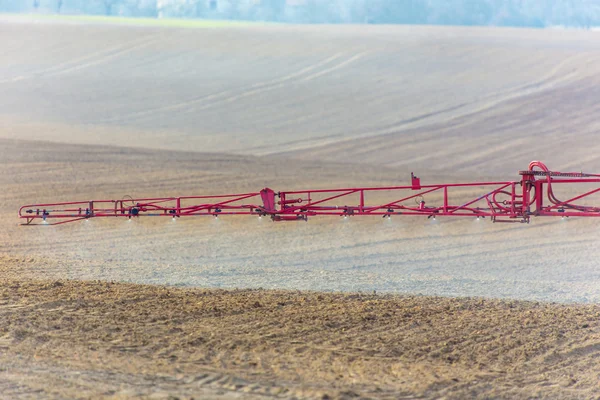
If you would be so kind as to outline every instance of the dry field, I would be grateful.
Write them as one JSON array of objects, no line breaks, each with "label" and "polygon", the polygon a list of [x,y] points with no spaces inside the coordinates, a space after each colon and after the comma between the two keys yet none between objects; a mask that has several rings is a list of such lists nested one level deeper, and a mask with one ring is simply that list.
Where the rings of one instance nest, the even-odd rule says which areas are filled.
[{"label": "dry field", "polygon": [[316,219],[300,224],[277,224],[248,217],[212,220],[97,221],[58,227],[17,227],[17,207],[31,202],[247,191],[268,186],[277,189],[407,183],[413,169],[428,183],[479,179],[510,180],[533,159],[543,159],[551,168],[600,172],[598,105],[600,90],[600,34],[594,32],[428,27],[237,26],[185,29],[93,24],[2,17],[0,27],[0,398],[144,397],[321,398],[594,398],[600,396],[600,267],[599,228],[594,221],[534,220],[531,225],[497,225],[476,221],[353,220],[349,223]]},{"label": "dry field", "polygon": [[[48,23],[25,24],[12,22],[0,25],[2,49],[0,115],[5,126],[0,136],[12,138],[257,155],[295,156],[305,160],[356,162],[416,169],[451,170],[453,174],[478,172],[512,174],[533,159],[544,159],[557,169],[592,167],[598,164],[597,119],[600,78],[600,40],[598,32],[469,28],[350,26],[263,26],[201,29],[175,29]],[[569,145],[569,152],[557,151]]]},{"label": "dry field", "polygon": [[359,294],[337,294],[293,291],[177,289],[106,282],[47,281],[43,282],[3,279],[0,294],[2,326],[0,330],[0,390],[7,398],[45,395],[62,398],[107,396],[112,398],[145,397],[216,398],[421,398],[596,398],[598,394],[598,353],[600,349],[600,306],[568,306],[512,301]]}]

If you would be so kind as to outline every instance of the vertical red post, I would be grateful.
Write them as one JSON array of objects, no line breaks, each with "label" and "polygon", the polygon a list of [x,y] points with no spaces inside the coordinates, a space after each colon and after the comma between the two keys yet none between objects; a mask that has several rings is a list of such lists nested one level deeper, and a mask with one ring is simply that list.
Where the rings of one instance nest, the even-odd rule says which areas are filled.
[{"label": "vertical red post", "polygon": [[448,212],[448,188],[446,185],[444,188],[444,200],[443,209],[444,213]]},{"label": "vertical red post", "polygon": [[536,214],[542,211],[543,205],[543,182],[542,180],[538,180],[536,181],[535,182],[535,186],[536,200],[535,198],[536,204]]},{"label": "vertical red post", "polygon": [[362,214],[364,207],[364,190],[361,190],[360,193],[360,201],[359,210]]},{"label": "vertical red post", "polygon": [[285,205],[286,197],[284,193],[281,193],[280,196],[280,210],[284,211],[282,210],[287,207]]},{"label": "vertical red post", "polygon": [[514,183],[512,183],[511,188],[512,186],[511,201],[511,213],[514,214],[516,213],[516,184]]},{"label": "vertical red post", "polygon": [[531,188],[532,180],[536,179],[531,175],[522,175],[522,207],[521,212],[524,217],[528,216],[530,211],[529,195]]}]

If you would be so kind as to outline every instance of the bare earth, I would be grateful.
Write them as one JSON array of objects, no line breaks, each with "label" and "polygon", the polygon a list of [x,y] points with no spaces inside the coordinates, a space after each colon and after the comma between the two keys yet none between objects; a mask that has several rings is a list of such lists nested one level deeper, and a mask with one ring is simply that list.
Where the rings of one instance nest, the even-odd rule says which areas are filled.
[{"label": "bare earth", "polygon": [[6,397],[25,396],[75,397],[104,396],[118,398],[150,395],[205,398],[221,396],[235,398],[290,397],[335,398],[593,398],[598,395],[600,343],[600,306],[565,306],[530,302],[361,294],[338,294],[291,291],[178,289],[107,282],[33,281],[2,279],[0,289],[0,359],[2,363],[0,389]]},{"label": "bare earth", "polygon": [[0,27],[0,398],[391,398],[600,398],[600,231],[594,221],[535,220],[529,225],[504,225],[462,220],[436,223],[414,219],[333,221],[316,219],[300,224],[277,224],[257,219],[106,221],[37,228],[17,226],[16,212],[22,204],[49,201],[240,192],[264,188],[289,189],[406,184],[413,170],[427,183],[481,180],[510,180],[533,159],[541,159],[554,169],[599,172],[600,35],[594,32],[434,27],[244,26],[197,29],[183,29],[71,24],[3,16]]}]

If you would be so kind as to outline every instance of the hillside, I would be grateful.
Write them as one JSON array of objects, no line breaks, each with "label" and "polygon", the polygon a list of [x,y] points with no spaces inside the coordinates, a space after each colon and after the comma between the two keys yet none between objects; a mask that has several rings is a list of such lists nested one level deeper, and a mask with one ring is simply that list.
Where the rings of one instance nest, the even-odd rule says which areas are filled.
[{"label": "hillside", "polygon": [[[532,159],[541,159],[554,168],[600,168],[595,137],[598,131],[597,110],[600,35],[593,32],[429,27],[315,26],[246,26],[196,29],[171,29],[100,25],[60,24],[45,21],[35,24],[8,22],[0,24],[0,41],[6,61],[0,72],[0,118],[3,128],[0,137],[228,153],[293,157],[308,160],[344,160],[405,168],[505,174],[521,169]],[[559,152],[566,144],[569,151]]]}]

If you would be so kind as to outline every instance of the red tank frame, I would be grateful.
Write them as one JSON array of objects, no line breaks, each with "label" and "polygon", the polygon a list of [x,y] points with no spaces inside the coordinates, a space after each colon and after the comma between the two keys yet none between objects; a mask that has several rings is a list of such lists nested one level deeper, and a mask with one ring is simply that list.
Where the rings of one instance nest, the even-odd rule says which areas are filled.
[{"label": "red tank frame", "polygon": [[[348,188],[291,191],[276,192],[268,188],[252,193],[205,196],[193,196],[112,200],[97,200],[26,205],[20,208],[18,216],[26,221],[22,225],[58,225],[87,219],[108,217],[135,218],[150,216],[176,218],[194,216],[253,215],[261,217],[267,216],[276,221],[304,221],[313,216],[335,216],[342,217],[367,216],[380,216],[389,218],[393,215],[425,216],[429,218],[444,217],[488,217],[494,222],[512,222],[529,223],[531,216],[562,217],[600,217],[600,207],[578,205],[574,203],[590,196],[600,191],[600,187],[585,191],[567,200],[557,200],[552,185],[567,185],[600,183],[600,175],[574,172],[552,172],[540,161],[532,161],[527,171],[520,171],[521,179],[517,181],[421,185],[420,179],[411,173],[411,186]],[[451,191],[468,187],[482,189],[482,194],[460,204],[450,204]],[[395,196],[395,200],[378,203],[370,203],[367,197],[378,192],[386,192]],[[435,204],[425,204],[424,195],[436,195],[442,198]],[[346,204],[353,196],[358,198],[354,204]]]}]

